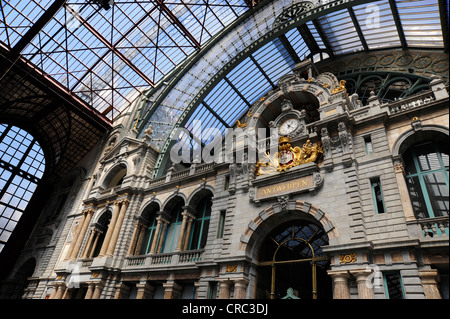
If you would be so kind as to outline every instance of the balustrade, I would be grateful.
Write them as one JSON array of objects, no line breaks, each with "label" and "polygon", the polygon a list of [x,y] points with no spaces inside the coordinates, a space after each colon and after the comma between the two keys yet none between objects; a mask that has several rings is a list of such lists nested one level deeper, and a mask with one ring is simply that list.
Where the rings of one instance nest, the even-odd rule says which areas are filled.
[{"label": "balustrade", "polygon": [[150,267],[172,266],[176,266],[181,264],[186,265],[192,264],[193,266],[197,262],[201,261],[203,252],[203,250],[192,250],[188,251],[184,251],[168,253],[153,254],[137,256],[129,256],[125,258],[125,269],[146,268]]},{"label": "balustrade", "polygon": [[450,217],[446,216],[445,217],[441,217],[433,218],[418,220],[418,222],[422,229],[422,233],[425,239],[426,238],[444,237],[447,236],[448,238],[449,232],[449,218]]},{"label": "balustrade", "polygon": [[447,237],[448,239],[449,233],[449,216],[441,216],[443,217],[438,217],[422,219],[418,219],[406,222],[411,225],[415,225],[418,229],[421,238],[429,239],[434,238],[434,239],[438,238]]}]

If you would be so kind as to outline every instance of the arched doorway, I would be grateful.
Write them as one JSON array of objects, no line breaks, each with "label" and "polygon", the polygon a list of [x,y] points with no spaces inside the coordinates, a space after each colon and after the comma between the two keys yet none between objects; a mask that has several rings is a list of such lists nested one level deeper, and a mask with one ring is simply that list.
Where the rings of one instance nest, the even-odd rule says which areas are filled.
[{"label": "arched doorway", "polygon": [[332,299],[332,282],[326,271],[329,267],[329,259],[322,251],[321,247],[328,244],[328,237],[321,225],[306,219],[294,219],[281,224],[268,233],[261,246],[259,252],[257,273],[256,298],[287,299]]}]

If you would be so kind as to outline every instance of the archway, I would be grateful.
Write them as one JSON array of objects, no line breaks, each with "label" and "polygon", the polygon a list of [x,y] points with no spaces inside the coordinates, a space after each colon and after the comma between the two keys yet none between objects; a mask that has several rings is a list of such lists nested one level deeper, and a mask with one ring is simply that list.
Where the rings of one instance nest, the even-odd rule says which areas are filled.
[{"label": "archway", "polygon": [[[247,257],[251,258],[256,267],[255,298],[286,298],[319,299],[332,299],[332,281],[327,272],[329,265],[328,257],[322,252],[322,247],[328,245],[329,241],[336,241],[339,237],[339,233],[329,215],[313,204],[299,200],[288,200],[287,205],[275,204],[261,211],[255,219],[249,223],[247,229],[241,237],[239,249],[246,252]],[[275,273],[271,270],[275,266]],[[274,289],[271,288],[274,281]],[[292,288],[289,293],[288,288]]]},{"label": "archway", "polygon": [[287,299],[332,299],[331,279],[326,272],[329,266],[329,259],[322,251],[321,247],[328,244],[328,236],[322,227],[305,219],[300,218],[280,224],[267,235],[260,248],[257,275],[256,298]]}]

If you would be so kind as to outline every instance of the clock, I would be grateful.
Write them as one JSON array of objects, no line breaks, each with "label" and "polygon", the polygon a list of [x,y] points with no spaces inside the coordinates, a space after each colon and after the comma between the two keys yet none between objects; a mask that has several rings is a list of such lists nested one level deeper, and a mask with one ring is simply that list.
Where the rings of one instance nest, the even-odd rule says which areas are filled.
[{"label": "clock", "polygon": [[299,126],[299,120],[296,118],[287,118],[279,127],[279,131],[280,135],[287,136],[294,132]]}]

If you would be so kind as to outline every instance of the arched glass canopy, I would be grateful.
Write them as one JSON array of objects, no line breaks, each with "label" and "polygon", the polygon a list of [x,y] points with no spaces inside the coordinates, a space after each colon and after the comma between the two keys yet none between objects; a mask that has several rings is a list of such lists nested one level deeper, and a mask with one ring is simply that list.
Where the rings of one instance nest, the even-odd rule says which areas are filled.
[{"label": "arched glass canopy", "polygon": [[[153,134],[152,145],[162,152],[157,165],[164,166],[163,158],[170,145],[170,133],[177,127],[184,127],[194,135],[206,128],[212,127],[222,130],[235,124],[260,97],[270,90],[275,89],[281,76],[292,72],[295,65],[306,58],[312,59],[315,63],[357,54],[368,54],[382,50],[434,49],[441,52],[447,49],[446,28],[441,22],[448,20],[448,4],[434,0],[404,1],[385,0],[381,1],[329,1],[325,4],[316,1],[308,12],[301,1],[294,6],[289,1],[264,2],[252,16],[239,18],[229,32],[219,34],[210,49],[204,52],[201,60],[193,59],[186,69],[157,90],[151,91],[142,100],[135,118],[141,131],[152,124]],[[394,85],[379,92],[386,101],[401,97],[394,94],[396,89]],[[413,77],[405,87],[410,88],[427,82]],[[357,88],[369,95],[371,83]],[[162,170],[155,171],[154,176],[162,174]],[[383,82],[393,78],[380,77]],[[195,121],[200,121],[201,127],[195,125]]]},{"label": "arched glass canopy", "polygon": [[[220,0],[212,1],[190,0],[122,1],[87,1],[75,0],[39,1],[2,1],[0,8],[0,44],[4,49],[16,52],[64,86],[68,92],[81,98],[94,109],[109,119],[114,119],[135,104],[134,122],[141,133],[151,124],[153,129],[152,145],[161,152],[158,169],[168,148],[170,135],[175,127],[185,127],[195,135],[194,120],[200,120],[203,127],[212,127],[223,130],[234,125],[256,100],[270,90],[276,88],[280,76],[291,72],[296,63],[308,58],[316,62],[331,60],[344,56],[388,50],[424,50],[448,53],[449,0],[354,0],[268,1]],[[388,99],[401,87],[409,87],[413,94],[415,88],[426,83],[405,83],[400,80],[387,91],[379,91]],[[448,71],[439,66],[440,58],[431,61],[426,67],[439,69],[448,82]],[[417,61],[412,55],[412,63],[422,68],[424,61]]]}]

